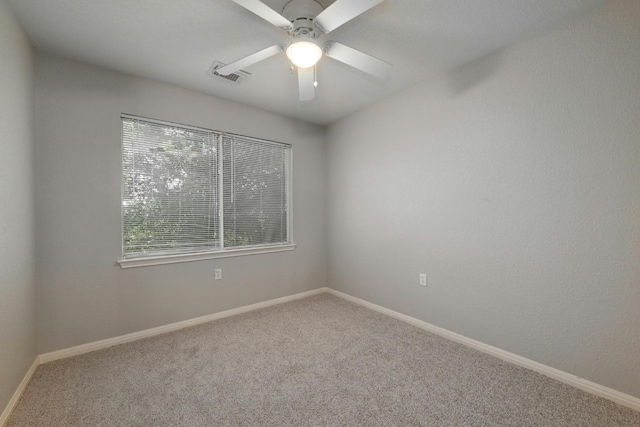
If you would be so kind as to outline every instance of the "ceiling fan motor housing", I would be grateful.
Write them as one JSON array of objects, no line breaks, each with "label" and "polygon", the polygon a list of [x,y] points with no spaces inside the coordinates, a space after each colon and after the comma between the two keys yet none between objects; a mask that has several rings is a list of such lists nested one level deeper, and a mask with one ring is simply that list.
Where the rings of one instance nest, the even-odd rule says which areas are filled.
[{"label": "ceiling fan motor housing", "polygon": [[293,29],[289,31],[292,38],[314,39],[318,37],[313,22],[316,16],[318,16],[324,9],[320,4],[313,0],[292,0],[284,6],[282,15],[287,19],[292,22]]}]

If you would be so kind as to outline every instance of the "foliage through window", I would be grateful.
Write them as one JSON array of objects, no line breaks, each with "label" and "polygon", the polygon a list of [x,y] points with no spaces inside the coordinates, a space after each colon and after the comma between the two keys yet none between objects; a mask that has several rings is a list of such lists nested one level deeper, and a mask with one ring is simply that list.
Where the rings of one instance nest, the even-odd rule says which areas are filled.
[{"label": "foliage through window", "polygon": [[191,127],[122,115],[123,173],[122,217],[123,227],[123,258],[217,251],[249,247],[271,246],[289,243],[289,211],[290,163],[291,149],[289,145]]}]

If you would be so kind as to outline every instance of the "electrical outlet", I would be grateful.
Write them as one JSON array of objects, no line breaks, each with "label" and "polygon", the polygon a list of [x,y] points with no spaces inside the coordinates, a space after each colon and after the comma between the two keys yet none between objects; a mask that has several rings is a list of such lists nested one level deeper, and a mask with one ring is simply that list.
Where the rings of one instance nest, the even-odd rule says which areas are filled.
[{"label": "electrical outlet", "polygon": [[426,287],[427,285],[427,275],[424,273],[420,273],[419,278],[419,284]]},{"label": "electrical outlet", "polygon": [[215,269],[214,281],[215,280],[221,280],[222,278],[222,269],[218,268],[219,269]]}]

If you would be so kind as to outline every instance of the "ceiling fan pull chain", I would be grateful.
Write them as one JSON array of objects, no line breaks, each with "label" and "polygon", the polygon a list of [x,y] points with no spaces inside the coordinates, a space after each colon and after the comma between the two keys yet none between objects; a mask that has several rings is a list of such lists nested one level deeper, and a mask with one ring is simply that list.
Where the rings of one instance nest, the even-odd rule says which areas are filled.
[{"label": "ceiling fan pull chain", "polygon": [[318,88],[317,87],[318,85],[317,74],[317,65],[314,65],[314,87]]}]

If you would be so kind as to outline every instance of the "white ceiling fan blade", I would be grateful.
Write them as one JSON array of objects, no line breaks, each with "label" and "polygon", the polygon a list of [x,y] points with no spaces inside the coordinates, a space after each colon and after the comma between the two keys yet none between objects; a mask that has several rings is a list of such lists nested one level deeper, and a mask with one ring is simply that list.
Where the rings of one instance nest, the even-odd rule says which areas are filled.
[{"label": "white ceiling fan blade", "polygon": [[231,74],[244,68],[266,59],[276,54],[280,53],[284,49],[278,45],[274,45],[232,63],[220,68],[215,71],[224,76]]},{"label": "white ceiling fan blade", "polygon": [[379,4],[385,0],[337,0],[319,14],[314,21],[319,30],[325,33],[332,31],[340,26]]},{"label": "white ceiling fan blade", "polygon": [[300,101],[308,101],[314,98],[315,94],[315,87],[314,83],[315,81],[314,70],[313,66],[308,68],[298,68],[298,72],[299,94]]},{"label": "white ceiling fan blade", "polygon": [[359,70],[372,75],[381,79],[385,79],[390,74],[392,66],[390,64],[359,51],[343,44],[334,41],[330,41],[325,44],[325,52],[327,56],[344,63]]},{"label": "white ceiling fan blade", "polygon": [[260,1],[258,0],[233,0],[234,2],[250,11],[276,26],[286,30],[292,29],[292,25],[290,21]]}]

